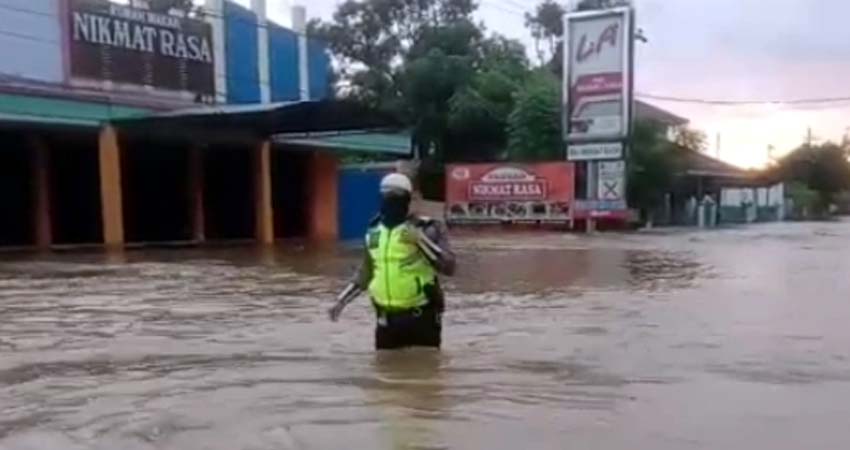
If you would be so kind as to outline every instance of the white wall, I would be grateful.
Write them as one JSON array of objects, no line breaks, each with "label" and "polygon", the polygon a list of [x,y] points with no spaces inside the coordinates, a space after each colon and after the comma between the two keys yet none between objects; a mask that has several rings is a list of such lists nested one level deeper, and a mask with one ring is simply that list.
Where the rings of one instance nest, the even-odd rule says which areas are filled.
[{"label": "white wall", "polygon": [[742,206],[746,203],[754,203],[754,190],[749,188],[725,188],[721,190],[721,206],[737,207]]},{"label": "white wall", "polygon": [[59,14],[59,0],[0,0],[0,74],[9,75],[50,82],[59,82],[63,81],[62,48]]},{"label": "white wall", "polygon": [[770,188],[757,188],[757,200],[756,204],[761,207],[766,206],[770,206],[769,199],[769,194]]},{"label": "white wall", "polygon": [[768,187],[754,188],[725,188],[721,190],[721,206],[737,207],[742,206],[746,203],[750,204],[754,204],[760,207],[770,207],[782,205],[784,202],[784,185],[781,183]]}]

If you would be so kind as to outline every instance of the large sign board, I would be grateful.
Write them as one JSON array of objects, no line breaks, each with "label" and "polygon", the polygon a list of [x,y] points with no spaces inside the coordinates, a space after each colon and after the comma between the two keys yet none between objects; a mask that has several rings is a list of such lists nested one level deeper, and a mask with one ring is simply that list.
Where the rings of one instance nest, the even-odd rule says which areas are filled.
[{"label": "large sign board", "polygon": [[567,42],[567,50],[564,55],[565,77],[564,95],[565,137],[568,143],[597,140],[602,141],[621,141],[628,137],[630,129],[632,93],[632,55],[633,37],[631,8],[616,9],[568,14],[565,18],[565,34]]},{"label": "large sign board", "polygon": [[587,197],[577,202],[574,209],[574,217],[580,219],[613,218],[621,219],[628,216],[625,197],[625,162],[626,150],[632,127],[634,26],[632,9],[627,7],[566,14],[564,21],[565,39],[563,94],[564,139],[567,145],[567,159],[584,164],[587,183]]},{"label": "large sign board", "polygon": [[563,162],[554,163],[524,164],[484,164],[448,165],[446,171],[446,220],[452,223],[539,222],[569,222],[571,218],[571,209],[574,198],[574,172],[572,164]]},{"label": "large sign board", "polygon": [[215,95],[212,33],[210,25],[203,21],[164,14],[133,8],[103,0],[67,0],[67,37],[70,56],[70,74],[73,79],[118,83],[128,85],[149,86],[159,89],[209,95]]}]

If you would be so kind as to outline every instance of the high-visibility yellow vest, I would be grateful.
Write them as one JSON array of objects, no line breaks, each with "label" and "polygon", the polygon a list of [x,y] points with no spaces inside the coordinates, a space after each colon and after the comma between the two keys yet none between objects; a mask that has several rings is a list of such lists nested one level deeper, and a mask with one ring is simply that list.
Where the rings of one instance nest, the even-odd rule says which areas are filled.
[{"label": "high-visibility yellow vest", "polygon": [[404,310],[420,307],[428,303],[423,287],[434,283],[437,275],[435,270],[416,245],[415,230],[413,224],[405,223],[391,229],[379,224],[370,229],[366,237],[366,245],[372,260],[372,278],[368,289],[373,300],[378,307],[385,310]]}]

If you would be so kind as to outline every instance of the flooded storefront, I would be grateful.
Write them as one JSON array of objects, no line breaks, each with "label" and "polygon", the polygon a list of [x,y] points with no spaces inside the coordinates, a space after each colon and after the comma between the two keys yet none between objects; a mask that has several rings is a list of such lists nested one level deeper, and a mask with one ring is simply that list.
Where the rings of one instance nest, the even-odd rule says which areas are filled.
[{"label": "flooded storefront", "polygon": [[442,352],[375,354],[372,349],[372,314],[365,300],[353,305],[340,323],[330,323],[324,312],[358,260],[357,251],[295,247],[272,251],[252,248],[6,256],[0,264],[0,449],[190,449],[425,448],[560,449],[564,448],[755,449],[843,448],[847,440],[850,357],[846,323],[850,240],[850,223],[816,224],[771,224],[756,228],[710,232],[614,234],[593,237],[555,234],[455,235],[461,273],[446,286],[450,297]]}]

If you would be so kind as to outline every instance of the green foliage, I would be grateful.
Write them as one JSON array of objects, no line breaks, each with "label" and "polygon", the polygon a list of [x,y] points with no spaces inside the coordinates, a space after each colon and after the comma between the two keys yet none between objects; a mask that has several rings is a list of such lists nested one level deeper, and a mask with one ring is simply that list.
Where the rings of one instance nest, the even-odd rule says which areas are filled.
[{"label": "green foliage", "polygon": [[635,126],[627,160],[627,196],[631,207],[646,211],[654,209],[663,199],[664,194],[670,190],[681,163],[681,152],[666,139],[663,126],[653,122],[643,121],[638,121]]},{"label": "green foliage", "polygon": [[471,0],[347,0],[338,6],[331,22],[311,21],[308,27],[308,33],[325,40],[338,60],[340,69],[339,78],[343,83],[345,96],[356,98],[376,106],[394,109],[401,114],[410,113],[405,108],[402,91],[404,67],[410,60],[427,56],[432,48],[440,48],[445,54],[454,55],[471,52],[480,39],[480,30],[472,23],[471,16],[477,5]]},{"label": "green foliage", "polygon": [[483,27],[474,22],[471,15],[477,6],[472,0],[349,0],[339,5],[332,22],[311,22],[309,32],[327,41],[338,62],[340,94],[395,113],[403,120],[413,126],[415,143],[422,154],[441,161],[467,157],[466,153],[480,149],[492,153],[490,149],[505,146],[507,117],[513,107],[513,94],[522,84],[529,70],[522,43],[499,36],[485,37]]},{"label": "green foliage", "polygon": [[[564,32],[563,20],[566,11],[561,4],[553,0],[546,0],[539,4],[535,10],[534,14],[528,13],[525,14],[525,20],[526,26],[530,31],[535,43],[535,48],[539,61],[551,60],[550,64],[557,63],[554,59],[556,56],[562,54],[563,46],[562,40]],[[543,49],[544,43],[547,48]]]},{"label": "green foliage", "polygon": [[706,150],[708,146],[708,139],[706,135],[703,131],[683,126],[675,129],[674,134],[674,142],[682,147],[695,151],[701,152]]},{"label": "green foliage", "polygon": [[482,50],[483,54],[481,63],[469,83],[457,91],[449,101],[448,130],[451,140],[450,145],[455,156],[461,159],[472,160],[498,159],[507,143],[507,128],[508,118],[514,106],[516,92],[520,90],[529,74],[528,63],[521,45],[501,37],[485,40]]},{"label": "green foliage", "polygon": [[508,149],[511,160],[522,161],[540,161],[562,159],[562,136],[560,115],[559,88],[558,80],[551,74],[545,71],[540,71],[533,74],[517,94],[515,107],[508,117]]},{"label": "green foliage", "polygon": [[788,183],[787,194],[791,200],[793,207],[792,215],[797,218],[806,219],[821,213],[820,195],[814,190],[809,188],[806,184],[799,181],[793,181]]},{"label": "green foliage", "polygon": [[788,182],[797,182],[818,193],[821,209],[826,209],[833,200],[835,195],[843,191],[850,190],[850,163],[848,159],[850,152],[846,147],[832,143],[826,143],[822,145],[803,145],[780,160],[777,165],[769,171],[773,178],[778,178]]},{"label": "green foliage", "polygon": [[426,55],[410,62],[405,69],[403,93],[408,106],[412,113],[412,123],[417,131],[420,145],[436,149],[436,157],[441,160],[445,157],[442,139],[448,129],[449,102],[462,87],[468,85],[474,73],[468,56],[450,55],[435,47]]}]

